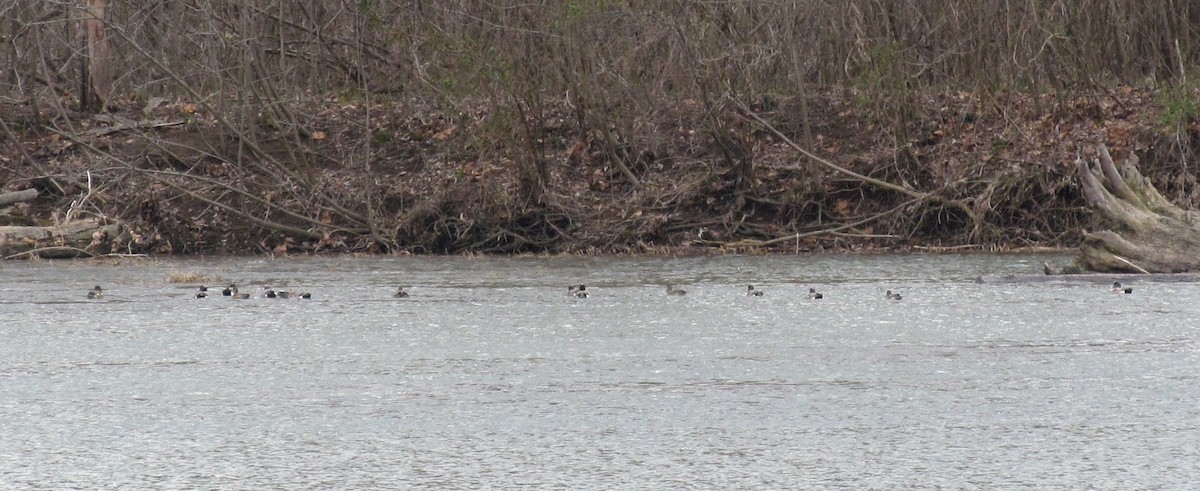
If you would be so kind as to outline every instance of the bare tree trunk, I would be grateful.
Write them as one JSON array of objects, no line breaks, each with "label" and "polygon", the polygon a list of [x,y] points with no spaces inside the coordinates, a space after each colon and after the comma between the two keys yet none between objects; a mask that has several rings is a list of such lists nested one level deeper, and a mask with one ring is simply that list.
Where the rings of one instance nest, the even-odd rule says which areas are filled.
[{"label": "bare tree trunk", "polygon": [[101,112],[107,108],[112,89],[112,69],[110,65],[109,46],[105,22],[108,0],[87,0],[84,16],[80,23],[80,33],[84,55],[81,58],[80,109],[85,112]]}]

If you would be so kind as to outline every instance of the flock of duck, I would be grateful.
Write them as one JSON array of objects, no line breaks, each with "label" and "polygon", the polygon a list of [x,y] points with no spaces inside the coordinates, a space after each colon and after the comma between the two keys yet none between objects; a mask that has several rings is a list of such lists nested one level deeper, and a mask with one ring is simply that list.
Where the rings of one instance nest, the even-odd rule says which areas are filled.
[{"label": "flock of duck", "polygon": [[[577,286],[568,286],[567,291],[567,296],[575,298],[588,298],[588,293],[585,286],[581,284]],[[1113,283],[1111,290],[1114,293],[1121,293],[1130,294],[1134,291],[1132,287],[1124,286],[1119,281]],[[685,295],[687,292],[670,284],[666,284],[666,294],[670,296],[678,296]],[[755,289],[754,285],[747,285],[746,290],[746,296],[759,297],[764,296],[764,291]],[[903,299],[902,294],[888,290],[884,294],[884,299],[898,301]],[[813,299],[824,299],[823,294],[810,287],[809,289],[808,298]],[[400,297],[409,295],[401,289],[395,296]]]},{"label": "flock of duck", "polygon": [[[588,298],[587,286],[582,284],[577,286],[568,286],[567,291],[567,296],[575,298]],[[681,296],[687,294],[686,290],[677,288],[673,285],[667,283],[666,288],[666,294],[669,296]],[[753,297],[760,297],[764,296],[764,291],[755,289],[754,285],[747,285],[746,295]],[[810,287],[809,289],[808,298],[813,299],[824,299],[823,294]],[[892,300],[901,300],[902,296],[898,293],[894,293],[890,290],[886,290],[885,299]]]},{"label": "flock of duck", "polygon": [[[267,298],[278,298],[285,299],[290,298],[311,299],[312,295],[308,292],[293,292],[273,289],[265,287],[260,297]],[[240,292],[235,283],[221,290],[221,296],[228,297],[232,299],[250,299],[250,293]],[[567,296],[573,298],[587,298],[589,294],[585,285],[567,286]],[[102,299],[104,295],[102,286],[96,285],[85,295],[89,299]],[[687,294],[686,290],[680,289],[670,284],[666,284],[666,292],[667,296],[681,296]],[[755,289],[753,285],[747,285],[746,296],[761,297],[765,295],[763,291]],[[194,296],[199,299],[208,298],[210,294],[207,286],[200,286]],[[824,295],[813,288],[809,288],[808,299],[822,299]],[[392,296],[396,298],[406,298],[411,295],[400,286]],[[891,300],[901,300],[901,295],[888,290],[884,298]]]},{"label": "flock of duck", "polygon": [[[262,298],[288,298],[311,299],[312,295],[308,292],[293,292],[281,290],[275,290],[264,286]],[[250,293],[240,292],[235,283],[221,290],[221,295],[233,299],[250,299]],[[588,298],[588,292],[585,285],[567,286],[567,296],[573,298]],[[1118,280],[1112,284],[1111,292],[1130,294],[1134,291],[1132,287],[1124,286]],[[686,290],[680,289],[670,284],[666,284],[666,292],[667,296],[681,296],[687,294]],[[87,299],[102,299],[104,294],[101,286],[97,285],[86,294]],[[746,296],[759,297],[764,296],[764,291],[755,289],[754,285],[747,285]],[[902,295],[887,289],[884,299],[898,301],[902,299]],[[205,298],[209,297],[209,289],[205,286],[200,286],[194,298]],[[399,287],[392,297],[397,298],[406,298],[410,296],[404,287]],[[823,294],[810,287],[808,295],[809,299],[824,299]]]},{"label": "flock of duck", "polygon": [[[277,298],[284,299],[288,298],[311,299],[312,295],[308,292],[293,292],[281,290],[275,290],[265,286],[261,295],[264,298]],[[220,291],[221,295],[233,299],[250,299],[250,293],[240,292],[236,284],[231,284]],[[104,293],[103,288],[99,285],[97,285],[87,292],[86,298],[95,300],[103,298]],[[208,298],[210,295],[208,287],[201,285],[193,296],[198,299]]]}]

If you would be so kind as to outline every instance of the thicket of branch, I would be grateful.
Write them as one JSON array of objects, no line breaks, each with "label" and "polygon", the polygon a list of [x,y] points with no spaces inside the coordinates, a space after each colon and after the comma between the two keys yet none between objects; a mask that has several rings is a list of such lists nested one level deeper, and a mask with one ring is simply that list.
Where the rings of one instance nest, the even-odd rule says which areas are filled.
[{"label": "thicket of branch", "polygon": [[[703,91],[729,85],[750,98],[757,93],[802,94],[807,84],[831,84],[892,90],[951,85],[973,90],[1059,89],[1115,79],[1136,84],[1148,79],[1169,80],[1200,61],[1195,41],[1200,20],[1200,8],[1187,1],[1159,0],[1132,3],[1114,0],[982,2],[964,3],[929,0],[886,2],[861,0],[844,2],[747,0],[732,2],[674,0],[527,2],[428,1],[310,2],[297,0],[185,1],[171,2],[111,2],[109,24],[115,31],[112,57],[120,69],[116,92],[144,97],[184,94],[181,82],[204,95],[244,91],[248,83],[281,89],[280,99],[213,99],[220,107],[277,103],[358,89],[398,96],[438,97],[449,103],[466,94],[493,94],[516,106],[523,91],[576,98],[582,112],[624,103],[656,108],[680,98],[703,99]],[[9,97],[60,94],[75,90],[74,58],[82,55],[73,35],[84,1],[0,2],[2,92]]]},{"label": "thicket of branch", "polygon": [[[864,120],[873,121],[892,142],[899,169],[913,127],[922,124],[922,96],[929,91],[961,90],[979,95],[980,112],[1004,111],[1005,98],[1014,91],[1072,97],[1082,92],[1102,92],[1114,82],[1134,85],[1183,84],[1200,59],[1200,7],[1178,0],[1127,2],[1115,0],[976,2],[850,0],[846,2],[817,1],[585,0],[564,1],[386,0],[366,2],[312,2],[305,0],[184,0],[172,2],[110,2],[108,19],[116,103],[139,107],[156,97],[191,101],[219,116],[231,144],[197,149],[271,184],[279,194],[254,201],[245,188],[158,173],[154,178],[245,215],[283,217],[268,223],[302,229],[312,239],[347,230],[387,248],[397,247],[394,228],[423,223],[414,209],[397,225],[381,208],[384,197],[375,178],[378,134],[372,103],[420,101],[462,118],[481,97],[492,109],[484,123],[470,126],[473,151],[483,158],[511,160],[521,183],[512,214],[525,205],[549,210],[530,227],[551,241],[558,236],[552,177],[548,169],[547,129],[567,125],[597,148],[633,193],[642,188],[644,162],[673,152],[671,117],[700,120],[715,165],[735,176],[738,209],[754,199],[752,149],[740,136],[751,123],[733,116],[741,106],[765,115],[774,127],[809,149],[818,120],[809,104],[831,86],[853,91]],[[0,102],[27,106],[36,117],[19,124],[47,125],[69,137],[83,132],[72,117],[80,51],[76,35],[84,1],[0,1]],[[303,149],[311,134],[307,106],[333,99],[363,106],[358,118],[343,122],[361,136],[337,155],[313,155]],[[333,159],[359,171],[360,193],[350,200],[316,182],[309,171],[323,159]],[[102,151],[94,153],[106,164],[136,170],[136,163],[106,160]],[[994,183],[982,193],[1021,183]],[[306,203],[304,210],[278,203]]]}]

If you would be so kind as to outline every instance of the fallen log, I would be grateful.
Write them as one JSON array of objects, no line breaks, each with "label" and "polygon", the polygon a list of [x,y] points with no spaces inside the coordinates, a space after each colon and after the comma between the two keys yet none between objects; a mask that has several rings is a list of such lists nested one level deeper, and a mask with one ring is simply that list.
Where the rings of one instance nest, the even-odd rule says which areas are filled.
[{"label": "fallen log", "polygon": [[28,189],[24,190],[0,194],[0,207],[15,203],[34,200],[38,195],[38,191],[35,189]]},{"label": "fallen log", "polygon": [[983,275],[976,278],[976,283],[987,284],[1024,284],[1031,283],[1076,284],[1086,284],[1109,285],[1115,281],[1125,284],[1166,283],[1185,283],[1200,282],[1200,273],[1166,274],[1090,273],[1056,273],[1052,274],[1020,274],[998,275]]},{"label": "fallen log", "polygon": [[1091,164],[1081,158],[1075,161],[1087,202],[1106,222],[1108,229],[1085,233],[1080,256],[1076,260],[1077,266],[1084,271],[1118,273],[1179,273],[1200,270],[1200,213],[1180,208],[1162,196],[1152,184],[1138,171],[1136,155],[1131,154],[1118,169],[1106,147],[1100,146],[1098,160]]},{"label": "fallen log", "polygon": [[69,222],[55,226],[0,226],[0,257],[7,259],[35,257],[48,258],[65,258],[88,257],[106,254],[113,252],[114,244],[121,235],[122,226],[115,224],[103,224],[94,218]]}]

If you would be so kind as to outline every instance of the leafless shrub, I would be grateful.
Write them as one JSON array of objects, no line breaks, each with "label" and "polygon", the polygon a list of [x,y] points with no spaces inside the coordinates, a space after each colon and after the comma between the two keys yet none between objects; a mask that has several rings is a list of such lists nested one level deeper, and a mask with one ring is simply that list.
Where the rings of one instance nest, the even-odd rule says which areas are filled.
[{"label": "leafless shrub", "polygon": [[[447,114],[467,114],[473,101],[486,100],[491,109],[481,125],[462,125],[463,140],[480,158],[510,163],[525,206],[553,208],[556,200],[552,152],[578,147],[576,165],[615,169],[628,192],[644,189],[647,171],[671,156],[692,164],[700,154],[712,155],[736,176],[739,208],[755,179],[754,147],[734,107],[747,104],[812,146],[811,103],[832,87],[855,99],[862,116],[893,139],[896,167],[920,162],[903,152],[913,128],[932,118],[922,112],[921,98],[929,91],[967,91],[978,95],[982,111],[1005,112],[1004,97],[1014,91],[1060,94],[1107,90],[1109,84],[1183,83],[1200,60],[1200,8],[1175,0],[1124,2],[1115,0],[976,2],[851,0],[847,1],[575,0],[556,2],[450,0],[440,1],[311,2],[306,0],[185,0],[173,2],[109,2],[106,21],[111,48],[103,62],[113,67],[112,105],[150,111],[163,100],[196,108],[189,113],[213,119],[220,132],[192,142],[163,141],[147,130],[138,132],[152,154],[178,168],[151,168],[97,148],[87,154],[115,175],[135,173],[223,214],[311,241],[337,242],[339,234],[363,237],[385,249],[397,248],[392,212],[382,208],[389,192],[376,178],[377,141],[387,130],[371,108],[381,105],[436,105]],[[0,105],[26,108],[18,123],[76,136],[85,130],[71,114],[78,107],[79,25],[88,2],[81,0],[0,0]],[[327,130],[309,110],[332,101],[360,109],[358,117],[342,122],[358,139],[327,154],[311,149]],[[340,195],[310,171],[331,160],[358,171],[355,197]],[[684,120],[700,122],[705,143],[670,149]],[[212,164],[246,179],[214,181],[195,169]]]}]

